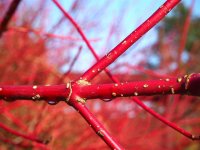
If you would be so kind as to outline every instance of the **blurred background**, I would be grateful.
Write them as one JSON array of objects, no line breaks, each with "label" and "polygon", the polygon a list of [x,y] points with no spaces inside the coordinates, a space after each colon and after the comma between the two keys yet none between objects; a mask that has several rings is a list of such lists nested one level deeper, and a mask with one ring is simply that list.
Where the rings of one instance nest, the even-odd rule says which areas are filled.
[{"label": "blurred background", "polygon": [[[0,37],[0,85],[37,85],[62,84],[78,78],[90,67],[97,61],[88,48],[75,28],[51,0],[36,0],[32,1],[28,0],[22,0],[19,5],[6,30]],[[111,73],[122,82],[154,79],[175,76],[179,76],[195,72],[199,72],[200,68],[199,62],[200,54],[200,19],[199,0],[182,0],[182,2],[172,11],[164,19],[124,53],[121,57],[108,67]],[[0,122],[13,129],[20,132],[38,137],[50,142],[42,148],[35,142],[31,142],[23,138],[12,135],[0,127],[0,147],[2,150],[13,149],[41,149],[45,148],[56,149],[109,149],[106,145],[94,132],[79,114],[64,102],[59,102],[58,104],[39,101],[31,101],[19,100],[12,102],[0,101]],[[99,1],[81,0],[58,1],[78,24],[85,34],[93,47],[100,58],[105,55],[143,22],[166,1],[164,0],[155,1],[153,0],[144,0],[140,1],[132,0]],[[127,149],[136,149],[145,150],[149,149],[192,150],[200,149],[200,144],[190,140],[165,125],[140,108],[131,98],[117,98],[107,103],[99,99],[95,100],[88,100],[86,105],[105,126],[116,139]],[[145,104],[173,122],[196,135],[200,134],[200,110],[198,106],[200,105],[198,97],[175,95],[167,96],[153,96],[149,97],[141,96],[139,97]],[[2,21],[12,1],[10,0],[0,0],[0,21]],[[112,80],[102,71],[91,83],[112,83]]]}]

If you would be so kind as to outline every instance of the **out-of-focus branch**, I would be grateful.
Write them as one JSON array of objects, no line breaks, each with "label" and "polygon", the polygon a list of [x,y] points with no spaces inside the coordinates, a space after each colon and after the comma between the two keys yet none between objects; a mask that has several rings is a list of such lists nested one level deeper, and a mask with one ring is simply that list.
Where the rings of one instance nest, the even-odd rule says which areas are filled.
[{"label": "out-of-focus branch", "polygon": [[36,138],[32,136],[23,134],[24,133],[21,133],[12,129],[1,123],[0,124],[0,128],[1,128],[6,131],[12,134],[17,136],[22,137],[25,139],[40,143],[44,143],[44,141]]},{"label": "out-of-focus branch", "polygon": [[17,8],[19,5],[21,1],[22,0],[13,0],[8,9],[8,10],[5,15],[0,25],[0,38],[2,36],[3,32],[5,32],[7,28],[7,26],[10,20],[14,14],[17,9]]}]

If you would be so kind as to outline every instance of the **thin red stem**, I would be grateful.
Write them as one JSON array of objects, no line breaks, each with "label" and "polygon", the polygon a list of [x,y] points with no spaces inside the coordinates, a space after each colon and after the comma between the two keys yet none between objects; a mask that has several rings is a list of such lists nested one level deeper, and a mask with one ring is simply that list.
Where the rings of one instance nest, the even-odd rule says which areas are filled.
[{"label": "thin red stem", "polygon": [[[78,38],[70,36],[64,36],[50,33],[46,33],[42,31],[41,31],[38,29],[34,29],[23,27],[8,27],[8,29],[6,30],[11,31],[15,31],[24,33],[28,33],[31,32],[37,35],[42,36],[48,38],[57,38],[63,40],[67,40],[80,42],[83,41],[81,38]],[[90,42],[96,42],[100,39],[89,39]]]},{"label": "thin red stem", "polygon": [[27,148],[33,147],[31,146],[20,143],[15,143],[12,141],[11,140],[0,137],[0,141],[4,141],[2,142],[13,145],[16,147]]},{"label": "thin red stem", "polygon": [[146,111],[156,118],[158,119],[162,122],[168,126],[169,126],[183,135],[193,140],[199,140],[200,138],[200,136],[197,136],[193,135],[187,131],[181,128],[174,123],[171,122],[166,119],[162,116],[160,115],[152,109],[148,107],[142,102],[137,98],[135,97],[134,96],[133,101],[136,103]]},{"label": "thin red stem", "polygon": [[190,26],[192,13],[195,2],[195,0],[192,0],[192,4],[191,5],[187,16],[183,26],[183,31],[181,36],[180,43],[178,50],[178,62],[180,68],[181,62],[181,56],[186,44],[187,36],[189,29]]}]

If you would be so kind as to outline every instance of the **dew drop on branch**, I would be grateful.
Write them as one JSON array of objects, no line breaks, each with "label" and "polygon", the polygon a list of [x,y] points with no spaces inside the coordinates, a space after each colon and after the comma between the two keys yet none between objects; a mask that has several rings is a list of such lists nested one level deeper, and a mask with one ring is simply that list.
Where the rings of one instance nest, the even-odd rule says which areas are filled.
[{"label": "dew drop on branch", "polygon": [[48,104],[51,105],[55,105],[59,102],[57,101],[50,100],[49,102],[48,100]]}]

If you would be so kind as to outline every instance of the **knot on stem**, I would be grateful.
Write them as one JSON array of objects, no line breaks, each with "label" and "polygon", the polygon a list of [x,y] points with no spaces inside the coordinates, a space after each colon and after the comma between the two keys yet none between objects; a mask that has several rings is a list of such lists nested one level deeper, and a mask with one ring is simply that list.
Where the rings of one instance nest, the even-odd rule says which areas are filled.
[{"label": "knot on stem", "polygon": [[69,89],[69,93],[66,99],[66,102],[69,103],[70,97],[71,99],[72,91],[72,86],[71,82],[69,82],[66,84],[66,88]]}]

